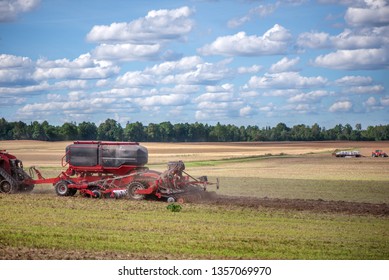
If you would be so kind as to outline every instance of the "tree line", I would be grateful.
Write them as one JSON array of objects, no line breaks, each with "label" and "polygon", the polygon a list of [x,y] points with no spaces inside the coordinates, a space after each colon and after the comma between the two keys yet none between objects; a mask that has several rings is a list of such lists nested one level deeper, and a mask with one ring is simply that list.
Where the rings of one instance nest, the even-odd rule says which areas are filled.
[{"label": "tree line", "polygon": [[152,123],[145,125],[140,122],[129,122],[123,127],[116,120],[108,119],[99,125],[92,122],[82,122],[78,124],[73,122],[66,122],[59,126],[52,125],[45,121],[41,122],[35,121],[28,124],[21,121],[9,122],[1,117],[0,122],[0,140],[31,140],[54,141],[89,140],[122,141],[151,142],[216,142],[251,141],[316,141],[333,140],[372,141],[389,140],[389,125],[383,125],[369,126],[363,130],[361,124],[356,124],[354,128],[349,124],[344,125],[339,124],[332,128],[328,129],[321,127],[316,123],[311,126],[301,124],[290,127],[283,123],[279,123],[275,127],[241,126],[220,124],[212,125],[197,123],[180,123],[174,124],[170,122]]}]

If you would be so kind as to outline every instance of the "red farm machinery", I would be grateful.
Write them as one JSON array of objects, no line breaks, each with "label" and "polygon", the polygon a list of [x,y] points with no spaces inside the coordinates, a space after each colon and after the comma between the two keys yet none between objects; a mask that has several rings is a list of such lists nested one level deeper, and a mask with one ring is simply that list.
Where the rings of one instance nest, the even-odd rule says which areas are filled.
[{"label": "red farm machinery", "polygon": [[374,157],[388,157],[388,154],[381,150],[376,150],[374,151],[373,151],[371,156]]},{"label": "red farm machinery", "polygon": [[35,184],[52,184],[58,196],[74,196],[78,191],[82,196],[97,198],[117,198],[126,197],[136,200],[148,199],[165,200],[169,202],[179,202],[200,200],[209,197],[210,193],[206,191],[208,185],[215,185],[219,189],[219,181],[212,183],[208,181],[207,176],[196,178],[185,172],[185,164],[181,161],[169,162],[167,170],[163,172],[154,171],[145,166],[148,161],[148,149],[136,142],[77,141],[66,147],[66,152],[62,160],[62,166],[68,168],[54,178],[44,178],[39,170],[34,167],[30,167],[29,174],[25,172],[21,161],[5,151],[0,151],[0,192],[7,193],[28,192],[33,190]]}]

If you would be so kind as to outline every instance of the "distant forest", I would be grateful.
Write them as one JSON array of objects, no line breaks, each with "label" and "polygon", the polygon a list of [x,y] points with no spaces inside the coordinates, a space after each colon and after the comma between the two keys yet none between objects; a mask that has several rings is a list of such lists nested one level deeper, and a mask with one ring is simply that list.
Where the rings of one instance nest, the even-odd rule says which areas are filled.
[{"label": "distant forest", "polygon": [[197,123],[181,123],[173,124],[169,122],[153,123],[144,126],[141,122],[127,123],[125,127],[113,119],[109,119],[97,126],[94,122],[83,122],[79,123],[67,122],[59,126],[50,125],[47,121],[41,122],[35,121],[28,124],[21,121],[15,122],[9,122],[1,117],[0,122],[0,140],[31,140],[54,141],[87,140],[125,141],[148,142],[205,142],[260,141],[314,141],[335,140],[372,141],[389,140],[389,125],[368,126],[365,130],[359,123],[353,127],[349,124],[344,125],[339,124],[332,128],[324,128],[315,123],[311,126],[301,124],[290,127],[283,123],[279,123],[274,127],[240,126],[220,124],[212,125]]}]

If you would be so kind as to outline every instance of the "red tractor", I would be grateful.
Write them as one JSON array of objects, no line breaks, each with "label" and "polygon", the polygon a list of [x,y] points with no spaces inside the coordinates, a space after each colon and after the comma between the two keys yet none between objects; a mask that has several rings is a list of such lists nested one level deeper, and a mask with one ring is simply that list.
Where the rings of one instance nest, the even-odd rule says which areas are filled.
[{"label": "red tractor", "polygon": [[[77,141],[66,147],[66,152],[62,160],[62,166],[68,169],[54,178],[44,178],[39,170],[34,167],[30,167],[30,175],[25,173],[20,160],[6,153],[8,161],[13,163],[7,165],[18,166],[18,168],[0,168],[1,192],[12,193],[26,189],[32,190],[34,184],[53,184],[56,192],[60,196],[74,196],[78,190],[81,195],[94,198],[109,197],[121,198],[125,196],[137,200],[148,198],[164,199],[170,202],[178,201],[180,202],[201,199],[207,196],[206,190],[207,186],[215,184],[219,188],[219,183],[209,183],[206,176],[195,178],[185,172],[185,164],[181,161],[168,163],[168,169],[163,172],[149,170],[145,165],[148,160],[148,152],[146,148],[135,142],[111,142],[89,141]],[[32,179],[35,173],[38,178]]]},{"label": "red tractor", "polygon": [[34,186],[30,181],[31,177],[23,170],[23,166],[22,162],[12,155],[8,153],[4,150],[0,150],[0,193],[8,193],[25,192],[29,192],[33,190]]},{"label": "red tractor", "polygon": [[384,151],[380,150],[374,150],[376,151],[372,152],[372,157],[388,157],[388,156]]}]

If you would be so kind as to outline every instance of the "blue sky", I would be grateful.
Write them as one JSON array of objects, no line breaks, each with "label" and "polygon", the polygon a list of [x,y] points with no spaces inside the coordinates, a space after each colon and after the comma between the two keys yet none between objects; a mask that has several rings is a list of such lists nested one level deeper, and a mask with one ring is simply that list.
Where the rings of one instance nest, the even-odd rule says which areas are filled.
[{"label": "blue sky", "polygon": [[48,121],[52,124],[88,121],[98,124],[110,117],[121,123],[140,121],[145,124],[164,122],[199,122],[213,124],[220,122],[224,124],[270,126],[283,122],[290,126],[302,124],[332,127],[338,123],[354,125],[361,122],[363,129],[370,125],[387,124],[389,120],[389,4],[387,0],[288,0],[270,1],[242,0],[134,1],[116,0],[112,1],[32,0],[0,0],[0,116],[10,121]]}]

